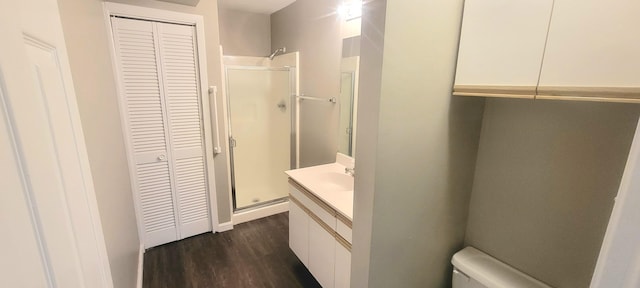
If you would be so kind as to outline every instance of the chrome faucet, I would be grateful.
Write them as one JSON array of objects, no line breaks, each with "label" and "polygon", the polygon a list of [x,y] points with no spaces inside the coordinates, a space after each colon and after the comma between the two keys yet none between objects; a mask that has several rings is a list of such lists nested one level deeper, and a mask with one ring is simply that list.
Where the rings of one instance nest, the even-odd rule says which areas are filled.
[{"label": "chrome faucet", "polygon": [[353,177],[355,176],[355,167],[351,168],[346,167],[345,169],[345,173]]}]

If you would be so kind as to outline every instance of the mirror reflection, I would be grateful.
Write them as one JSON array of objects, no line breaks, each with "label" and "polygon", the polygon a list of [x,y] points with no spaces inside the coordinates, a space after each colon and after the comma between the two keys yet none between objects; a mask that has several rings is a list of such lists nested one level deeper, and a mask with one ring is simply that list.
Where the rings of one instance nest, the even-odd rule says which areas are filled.
[{"label": "mirror reflection", "polygon": [[356,116],[357,90],[357,79],[359,56],[355,56],[353,57],[343,58],[342,60],[339,104],[340,102],[340,115],[338,131],[338,152],[342,153],[346,155],[353,156],[355,147]]},{"label": "mirror reflection", "polygon": [[340,93],[339,100],[340,106],[338,132],[338,152],[353,157],[355,153],[356,133],[357,105],[359,66],[360,35],[352,37],[346,38],[343,41],[340,80]]}]

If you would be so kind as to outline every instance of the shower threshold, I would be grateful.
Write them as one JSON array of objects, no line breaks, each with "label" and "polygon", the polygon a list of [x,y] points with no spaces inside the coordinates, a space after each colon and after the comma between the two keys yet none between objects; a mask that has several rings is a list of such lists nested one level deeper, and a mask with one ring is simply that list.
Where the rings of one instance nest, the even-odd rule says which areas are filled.
[{"label": "shower threshold", "polygon": [[280,198],[271,200],[235,209],[232,218],[234,225],[262,218],[281,213],[289,211],[289,201],[288,196]]}]

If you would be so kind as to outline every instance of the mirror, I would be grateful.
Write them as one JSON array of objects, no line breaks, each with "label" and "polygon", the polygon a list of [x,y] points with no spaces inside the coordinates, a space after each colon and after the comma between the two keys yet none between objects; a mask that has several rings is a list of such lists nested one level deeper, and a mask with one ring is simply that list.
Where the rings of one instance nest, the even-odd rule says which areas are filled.
[{"label": "mirror", "polygon": [[358,79],[359,73],[359,60],[360,36],[355,36],[343,39],[343,44],[341,66],[340,94],[339,98],[340,110],[339,114],[338,139],[338,152],[352,157],[355,155],[356,131],[357,127],[356,123],[357,115]]}]

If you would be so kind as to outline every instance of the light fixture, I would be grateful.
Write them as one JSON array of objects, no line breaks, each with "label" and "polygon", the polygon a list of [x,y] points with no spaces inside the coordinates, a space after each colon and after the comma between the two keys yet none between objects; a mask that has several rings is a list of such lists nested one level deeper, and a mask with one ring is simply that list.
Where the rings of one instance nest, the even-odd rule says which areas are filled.
[{"label": "light fixture", "polygon": [[350,20],[354,19],[359,18],[362,16],[362,1],[356,0],[351,0],[353,1],[348,1],[344,2],[338,7],[337,11],[340,16],[347,21]]}]

